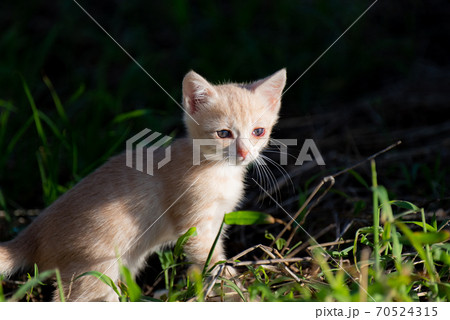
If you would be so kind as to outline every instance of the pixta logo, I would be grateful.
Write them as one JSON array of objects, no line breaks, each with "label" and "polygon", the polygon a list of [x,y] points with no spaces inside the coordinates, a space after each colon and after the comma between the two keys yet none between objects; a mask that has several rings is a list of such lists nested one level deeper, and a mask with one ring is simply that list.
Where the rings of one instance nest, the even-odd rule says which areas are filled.
[{"label": "pixta logo", "polygon": [[[126,141],[126,166],[137,170],[144,173],[144,160],[146,164],[145,173],[150,175],[154,175],[154,154],[157,149],[170,142],[173,137],[165,136],[160,137],[161,133],[157,132],[153,132],[149,129],[145,129],[143,130]],[[161,159],[158,158],[157,169],[159,169],[168,163],[171,159],[171,147],[170,145],[165,148],[165,156]],[[148,145],[156,139],[160,139],[149,146]]]},{"label": "pixta logo", "polygon": [[[227,148],[222,148],[217,143],[215,139],[193,139],[193,165],[200,165],[202,156],[207,160],[228,160],[229,165],[236,165],[236,158],[239,153],[237,143],[231,143]],[[303,143],[300,151],[296,159],[295,166],[301,166],[306,162],[315,161],[320,166],[324,166],[325,162],[320,152],[313,139],[305,139]],[[280,158],[279,164],[284,165],[288,165],[288,155],[292,155],[288,151],[288,146],[298,146],[298,139],[268,139],[258,139],[256,143],[266,144],[265,141],[270,146],[274,146],[279,150]],[[254,147],[259,150],[260,148],[249,139],[239,139],[242,145],[248,150]],[[263,162],[258,164],[264,165],[267,163]],[[203,147],[210,147],[208,148],[202,148]]]},{"label": "pixta logo", "polygon": [[[171,147],[169,144],[173,137],[163,135],[146,128],[126,141],[126,166],[132,168],[150,175],[154,175],[155,170],[158,170],[171,161]],[[193,139],[193,147],[192,154],[193,165],[200,165],[203,159],[211,161],[219,161],[226,160],[232,166],[245,164],[246,165],[256,159],[251,159],[246,163],[239,163],[237,160],[239,152],[238,145],[245,146],[249,150],[252,148],[261,149],[258,145],[253,145],[251,140],[242,139],[225,147],[218,145],[216,139]],[[305,139],[296,160],[295,165],[300,166],[306,162],[315,161],[317,165],[324,166],[325,163],[315,143],[312,139]],[[298,139],[271,139],[266,143],[270,146],[274,146],[279,150],[280,158],[279,164],[287,166],[288,146],[298,146]],[[265,144],[264,139],[259,139],[257,143]],[[155,152],[162,147],[164,148],[164,152]],[[257,165],[266,165],[264,160]]]}]

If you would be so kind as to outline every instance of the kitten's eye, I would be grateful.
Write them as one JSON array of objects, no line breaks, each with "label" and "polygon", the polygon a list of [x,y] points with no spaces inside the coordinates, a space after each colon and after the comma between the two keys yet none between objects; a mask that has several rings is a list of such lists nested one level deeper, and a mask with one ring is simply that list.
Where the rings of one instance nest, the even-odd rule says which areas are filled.
[{"label": "kitten's eye", "polygon": [[259,137],[263,135],[264,135],[265,131],[265,129],[263,128],[257,128],[253,130],[253,135]]},{"label": "kitten's eye", "polygon": [[223,139],[227,138],[231,138],[232,136],[232,135],[231,131],[227,130],[221,130],[216,132],[218,137]]}]

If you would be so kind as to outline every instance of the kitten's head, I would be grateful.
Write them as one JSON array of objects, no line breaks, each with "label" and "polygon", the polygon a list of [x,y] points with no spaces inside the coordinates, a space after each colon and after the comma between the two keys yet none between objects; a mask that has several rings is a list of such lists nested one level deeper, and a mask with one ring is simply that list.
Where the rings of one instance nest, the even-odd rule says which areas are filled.
[{"label": "kitten's head", "polygon": [[283,69],[268,77],[249,84],[233,84],[213,85],[193,71],[189,72],[183,80],[183,105],[186,111],[185,122],[190,138],[200,141],[196,139],[209,139],[199,143],[205,145],[201,147],[202,154],[211,160],[222,160],[224,155],[231,158],[232,162],[241,165],[246,165],[257,158],[259,154],[267,144],[273,127],[277,120],[281,102],[281,94],[286,82],[286,70]]}]

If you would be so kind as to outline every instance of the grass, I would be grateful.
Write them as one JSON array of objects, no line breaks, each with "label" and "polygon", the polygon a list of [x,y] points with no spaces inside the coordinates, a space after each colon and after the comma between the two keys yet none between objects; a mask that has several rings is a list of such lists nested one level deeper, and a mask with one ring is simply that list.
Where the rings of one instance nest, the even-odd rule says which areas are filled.
[{"label": "grass", "polygon": [[[188,275],[178,273],[180,268],[186,265],[183,247],[189,238],[196,236],[196,229],[192,228],[179,238],[173,250],[157,252],[163,270],[160,276],[164,279],[165,292],[157,297],[143,295],[143,290],[134,280],[128,269],[120,264],[121,280],[117,287],[112,280],[96,271],[91,271],[80,276],[95,276],[114,290],[117,294],[120,301],[208,301],[212,296],[206,296],[207,288],[217,280],[214,294],[223,300],[233,292],[243,301],[338,301],[343,302],[354,301],[401,301],[405,302],[424,301],[449,301],[450,297],[450,233],[447,228],[449,219],[437,226],[436,217],[427,222],[424,209],[406,201],[389,199],[387,190],[378,184],[375,160],[371,160],[373,208],[373,225],[358,229],[355,234],[350,246],[343,245],[334,250],[327,250],[327,245],[321,246],[314,240],[310,250],[313,259],[290,263],[288,257],[293,248],[283,248],[287,241],[276,242],[273,248],[262,246],[264,253],[260,259],[267,259],[267,254],[275,258],[270,252],[276,253],[282,263],[266,262],[262,265],[258,265],[258,260],[250,260],[244,269],[239,269],[239,275],[232,280],[219,276],[211,279],[210,272],[222,264],[233,265],[243,264],[242,258],[220,262],[214,266],[209,265],[210,258],[215,247],[214,243],[203,271],[194,270]],[[275,220],[265,213],[252,211],[240,211],[225,215],[224,223],[234,225],[273,224]],[[58,271],[49,271],[39,274],[36,266],[34,277],[29,276],[29,281],[20,287],[10,298],[6,299],[0,284],[0,301],[15,301],[25,296],[32,296],[34,287],[55,272],[58,280]],[[65,300],[59,284],[61,300]],[[284,249],[289,249],[284,255],[279,254]],[[412,214],[417,220],[409,219]],[[291,270],[287,273],[282,271],[287,269]]]},{"label": "grass", "polygon": [[[27,275],[28,281],[24,283],[13,293],[11,297],[6,298],[3,292],[3,288],[0,282],[0,302],[10,302],[19,301],[24,298],[26,301],[30,301],[36,297],[36,293],[35,291],[37,287],[47,285],[42,282],[52,277],[56,277],[56,283],[58,290],[60,301],[65,302],[65,298],[63,294],[61,279],[59,271],[57,269],[53,270],[47,270],[41,273],[39,271],[37,265],[34,266],[34,275],[32,276],[28,273]],[[3,278],[0,279],[3,280]]]},{"label": "grass", "polygon": [[[233,291],[241,299],[247,301],[448,301],[450,297],[449,277],[450,255],[448,220],[438,226],[435,217],[427,222],[424,209],[406,201],[390,200],[388,190],[379,184],[374,159],[371,163],[372,180],[371,187],[357,171],[349,171],[356,181],[372,192],[373,224],[356,230],[349,247],[343,243],[333,250],[312,245],[309,254],[314,259],[306,261],[277,263],[272,268],[252,262],[240,269],[239,279],[234,279],[244,287],[220,276],[213,292],[222,300]],[[124,133],[118,133],[118,129],[108,132],[104,139],[116,139],[93,161],[79,166],[80,129],[72,128],[64,106],[50,80],[43,77],[56,111],[51,118],[39,109],[26,82],[22,78],[23,90],[31,110],[31,115],[10,141],[1,140],[3,170],[25,134],[32,130],[39,145],[34,157],[39,169],[44,204],[48,205],[72,186],[82,177],[119,150],[130,131],[126,121],[145,116],[146,112],[136,111],[119,114],[112,118],[107,126],[122,128]],[[165,293],[155,298],[151,295],[143,295],[144,290],[134,280],[126,266],[120,266],[122,281],[116,285],[109,279],[94,270],[81,276],[94,276],[113,288],[120,301],[206,301],[205,291],[211,283],[207,266],[201,271],[194,271],[187,277],[182,270],[187,263],[182,252],[182,247],[189,237],[196,235],[194,228],[180,238],[173,251],[158,252]],[[430,189],[439,196],[443,195],[441,184],[444,175],[439,158],[433,168],[422,165],[413,167],[411,175],[406,169],[401,170],[404,180],[399,185],[413,186],[420,169],[424,174]],[[60,273],[56,270],[39,273],[36,267],[34,275],[7,298],[0,285],[0,301],[31,300],[35,296],[36,286],[40,286],[45,279],[56,276],[58,286]],[[230,225],[275,224],[277,220],[267,214],[254,211],[241,211],[228,214],[225,220]],[[280,259],[285,259],[301,242],[286,248],[287,239],[277,238],[266,230],[266,238],[276,240],[270,251],[276,253]],[[10,115],[16,109],[11,103],[3,101],[1,105],[2,137],[9,124]],[[306,200],[313,176],[299,192],[298,196],[302,204]],[[1,191],[0,204],[7,210],[10,205]],[[357,213],[371,204],[354,203]],[[61,184],[61,174],[70,176],[69,183]],[[291,270],[291,275],[283,271],[282,264]],[[348,199],[344,191],[333,190]],[[267,259],[267,252],[263,252],[260,259]],[[61,286],[59,287],[60,297],[64,302]],[[80,96],[71,99],[72,104],[77,101]],[[228,264],[243,262],[228,260]],[[304,221],[304,211],[299,220]],[[411,221],[411,215],[417,219]]]}]

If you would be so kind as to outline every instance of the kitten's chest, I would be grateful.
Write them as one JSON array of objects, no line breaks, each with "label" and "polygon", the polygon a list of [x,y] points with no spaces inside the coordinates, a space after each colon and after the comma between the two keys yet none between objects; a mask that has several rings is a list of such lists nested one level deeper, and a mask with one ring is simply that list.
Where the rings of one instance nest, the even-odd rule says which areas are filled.
[{"label": "kitten's chest", "polygon": [[243,197],[244,193],[244,185],[243,181],[244,177],[244,173],[242,168],[228,167],[224,168],[214,168],[210,171],[204,173],[201,177],[201,185],[199,197],[207,202],[209,201],[214,202],[220,211],[232,211]]}]

